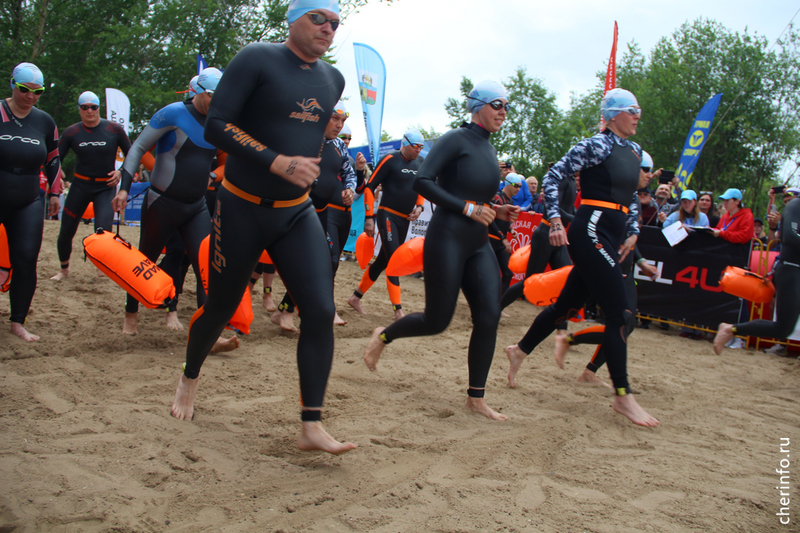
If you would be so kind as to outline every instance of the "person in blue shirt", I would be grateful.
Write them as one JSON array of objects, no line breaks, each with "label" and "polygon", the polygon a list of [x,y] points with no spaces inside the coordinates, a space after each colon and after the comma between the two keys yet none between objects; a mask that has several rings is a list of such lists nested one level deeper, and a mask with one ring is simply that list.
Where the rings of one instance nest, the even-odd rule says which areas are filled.
[{"label": "person in blue shirt", "polygon": [[682,191],[679,209],[671,213],[666,219],[663,224],[665,228],[678,221],[680,221],[689,233],[694,231],[690,226],[700,226],[709,227],[709,221],[707,215],[700,211],[697,199],[697,194],[692,190]]},{"label": "person in blue shirt", "polygon": [[[519,191],[511,198],[513,205],[521,207],[521,211],[527,211],[531,204],[533,199],[528,187],[521,187]],[[512,163],[502,162],[499,163],[501,174],[501,180],[498,187],[498,191],[502,191],[506,184],[503,180],[510,173],[517,173]]]}]

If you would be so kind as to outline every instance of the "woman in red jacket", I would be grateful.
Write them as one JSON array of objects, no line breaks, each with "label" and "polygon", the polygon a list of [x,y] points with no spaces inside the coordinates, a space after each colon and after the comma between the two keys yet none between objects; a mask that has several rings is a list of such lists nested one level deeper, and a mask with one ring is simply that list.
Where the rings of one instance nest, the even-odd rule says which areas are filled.
[{"label": "woman in red jacket", "polygon": [[729,188],[718,198],[723,201],[723,205],[726,211],[725,215],[721,218],[713,232],[715,237],[721,237],[733,243],[747,243],[753,238],[754,232],[754,217],[750,209],[741,207],[742,199],[742,194],[740,190],[735,188]]}]

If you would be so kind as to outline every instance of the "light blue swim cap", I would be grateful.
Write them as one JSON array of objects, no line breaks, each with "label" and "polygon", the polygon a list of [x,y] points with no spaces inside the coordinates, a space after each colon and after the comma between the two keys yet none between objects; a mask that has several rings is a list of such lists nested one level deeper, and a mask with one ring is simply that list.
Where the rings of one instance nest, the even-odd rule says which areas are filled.
[{"label": "light blue swim cap", "polygon": [[342,127],[339,136],[345,135],[349,135],[352,136],[352,132],[350,127],[349,124],[345,123]]},{"label": "light blue swim cap", "polygon": [[489,80],[484,80],[475,85],[467,97],[467,106],[470,113],[475,113],[486,104],[500,98],[507,100],[507,93],[505,87],[499,83]]},{"label": "light blue swim cap", "polygon": [[641,167],[646,167],[651,169],[652,170],[654,165],[652,157],[646,151],[642,150],[642,154]]},{"label": "light blue swim cap", "polygon": [[629,91],[618,88],[608,91],[601,101],[601,109],[603,120],[607,122],[625,109],[635,106],[638,106],[638,102],[635,96]]},{"label": "light blue swim cap", "polygon": [[522,176],[516,173],[508,173],[504,179],[506,183],[514,185],[519,185],[521,186],[524,180]]},{"label": "light blue swim cap", "polygon": [[401,146],[408,146],[412,144],[424,144],[425,140],[422,134],[416,129],[412,129],[404,133],[401,143]]},{"label": "light blue swim cap", "polygon": [[190,80],[189,84],[189,88],[188,93],[191,98],[197,94],[197,81],[200,75],[196,75]]},{"label": "light blue swim cap", "polygon": [[303,15],[311,11],[319,9],[324,9],[333,12],[338,16],[340,14],[338,0],[292,0],[287,9],[287,20],[290,25]]},{"label": "light blue swim cap", "polygon": [[43,75],[40,69],[34,64],[28,62],[24,62],[17,65],[12,72],[12,78],[10,83],[11,89],[15,88],[14,83],[31,83],[39,85],[43,87],[44,83]]},{"label": "light blue swim cap", "polygon": [[100,101],[98,96],[94,93],[90,91],[85,91],[79,96],[78,101],[78,105],[91,104],[100,105]]},{"label": "light blue swim cap", "polygon": [[209,67],[202,70],[197,78],[195,90],[196,94],[201,94],[207,91],[215,91],[223,73],[218,69],[213,67]]}]

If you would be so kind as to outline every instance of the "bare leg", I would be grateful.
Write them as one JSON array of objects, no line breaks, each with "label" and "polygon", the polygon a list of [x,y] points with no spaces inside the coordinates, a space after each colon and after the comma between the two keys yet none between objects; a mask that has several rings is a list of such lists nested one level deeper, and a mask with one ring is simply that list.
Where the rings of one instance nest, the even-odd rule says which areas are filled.
[{"label": "bare leg", "polygon": [[348,442],[343,443],[336,441],[333,437],[329,435],[320,422],[302,422],[302,428],[298,443],[298,447],[302,450],[307,451],[321,450],[336,455],[342,454],[357,448],[356,444]]},{"label": "bare leg", "polygon": [[566,330],[557,330],[555,337],[555,346],[554,355],[556,364],[559,368],[564,369],[564,364],[567,353],[569,351],[570,347],[569,343],[567,339],[567,334]]},{"label": "bare leg", "polygon": [[379,327],[374,330],[365,352],[364,360],[367,367],[370,371],[375,371],[382,352],[385,346],[384,342],[380,337],[381,333],[387,328],[383,327]]},{"label": "bare leg", "polygon": [[713,342],[713,349],[716,355],[720,355],[725,346],[734,336],[731,324],[725,323],[720,323],[718,329],[718,330]]},{"label": "bare leg", "polygon": [[9,271],[4,268],[0,268],[0,285],[1,285],[5,284],[8,279],[9,275]]},{"label": "bare leg", "polygon": [[172,416],[180,420],[192,420],[193,416],[193,404],[197,391],[199,383],[199,377],[195,379],[189,379],[183,374],[181,374],[171,410]]},{"label": "bare leg", "polygon": [[10,331],[15,335],[19,337],[23,340],[28,342],[32,342],[40,340],[40,338],[38,335],[34,335],[30,333],[25,329],[23,325],[15,322],[11,322]]},{"label": "bare leg", "polygon": [[603,386],[614,389],[613,387],[598,377],[597,377],[595,372],[593,372],[585,367],[583,373],[576,379],[579,383],[588,385],[597,386]]},{"label": "bare leg", "polygon": [[501,317],[505,318],[509,318],[511,315],[508,314],[503,311],[501,311]]},{"label": "bare leg", "polygon": [[210,351],[211,354],[233,351],[239,347],[240,343],[237,336],[233,335],[230,339],[225,339],[220,336],[213,346]]},{"label": "bare leg", "polygon": [[346,325],[347,321],[341,318],[338,314],[338,312],[336,312],[334,318],[334,322],[333,320],[334,325]]},{"label": "bare leg", "polygon": [[509,386],[512,388],[516,387],[515,377],[522,363],[527,356],[517,345],[507,347],[507,354],[510,364],[508,375]]},{"label": "bare leg", "polygon": [[297,330],[293,323],[294,314],[286,311],[276,310],[271,316],[271,321],[277,325],[279,325],[283,330],[291,332],[296,332]]},{"label": "bare leg", "polygon": [[137,328],[137,313],[130,313],[126,312],[124,321],[123,326],[123,334],[132,335],[136,335],[138,331]]},{"label": "bare leg", "polygon": [[405,317],[405,315],[402,309],[398,309],[394,311],[395,317],[395,321],[399,320],[404,317]]},{"label": "bare leg", "polygon": [[[262,296],[262,304],[267,312],[273,312],[277,311],[277,307],[274,302],[271,290],[269,292],[264,292]],[[276,274],[263,274],[263,283],[265,288],[268,287],[271,289],[273,280]]]},{"label": "bare leg", "polygon": [[366,314],[362,307],[360,303],[361,299],[354,294],[348,298],[347,303],[357,311],[361,314]]},{"label": "bare leg", "polygon": [[503,421],[508,420],[508,416],[497,412],[488,406],[483,398],[479,398],[467,397],[466,408],[471,411],[482,414],[489,419]]},{"label": "bare leg", "polygon": [[656,427],[661,423],[649,414],[642,408],[631,394],[623,396],[615,396],[613,407],[614,410],[631,420],[635,424],[647,427]]},{"label": "bare leg", "polygon": [[183,331],[184,329],[183,325],[180,322],[178,318],[177,311],[168,312],[166,316],[166,321],[167,329],[177,331]]},{"label": "bare leg", "polygon": [[[58,273],[50,278],[50,280],[59,281],[64,280],[62,279],[67,279],[69,274],[69,268],[62,265],[62,267]],[[0,281],[0,284],[2,284],[2,281]]]}]

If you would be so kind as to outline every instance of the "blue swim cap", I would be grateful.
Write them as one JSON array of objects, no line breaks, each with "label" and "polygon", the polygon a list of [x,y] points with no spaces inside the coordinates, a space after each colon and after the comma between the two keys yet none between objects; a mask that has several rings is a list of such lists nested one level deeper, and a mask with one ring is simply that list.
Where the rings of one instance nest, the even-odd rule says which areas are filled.
[{"label": "blue swim cap", "polygon": [[404,133],[401,143],[401,146],[408,146],[412,144],[424,144],[425,140],[422,134],[416,129],[412,129]]},{"label": "blue swim cap", "polygon": [[37,66],[28,62],[24,62],[17,65],[12,72],[12,77],[10,85],[12,89],[15,88],[14,83],[31,83],[39,85],[43,87],[44,83],[43,74]]},{"label": "blue swim cap", "polygon": [[100,101],[98,96],[94,93],[90,91],[85,91],[79,96],[78,101],[78,105],[91,104],[100,105]]},{"label": "blue swim cap", "polygon": [[488,80],[484,80],[475,85],[467,97],[467,106],[470,113],[475,113],[486,104],[500,98],[507,100],[507,93],[504,86],[494,81]]},{"label": "blue swim cap", "polygon": [[638,106],[638,102],[635,96],[629,91],[617,88],[608,91],[601,101],[601,109],[603,120],[607,122],[625,109],[635,106]]},{"label": "blue swim cap", "polygon": [[196,75],[190,80],[189,84],[189,88],[188,93],[191,98],[197,94],[197,81],[200,75]]},{"label": "blue swim cap", "polygon": [[647,151],[642,150],[642,156],[641,165],[639,166],[649,168],[652,170],[654,165],[653,160],[649,153],[645,152]]},{"label": "blue swim cap", "polygon": [[521,186],[524,180],[522,176],[516,173],[508,173],[504,179],[506,183],[514,185],[519,185]]},{"label": "blue swim cap", "polygon": [[201,94],[207,91],[215,91],[223,73],[218,69],[213,67],[209,67],[202,70],[197,78],[195,90],[196,94]]},{"label": "blue swim cap", "polygon": [[287,20],[290,25],[303,15],[311,11],[319,9],[324,9],[333,12],[338,16],[340,14],[338,0],[292,0],[287,9]]},{"label": "blue swim cap", "polygon": [[680,200],[696,200],[697,198],[695,191],[691,190],[686,190],[682,192]]}]

